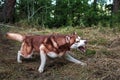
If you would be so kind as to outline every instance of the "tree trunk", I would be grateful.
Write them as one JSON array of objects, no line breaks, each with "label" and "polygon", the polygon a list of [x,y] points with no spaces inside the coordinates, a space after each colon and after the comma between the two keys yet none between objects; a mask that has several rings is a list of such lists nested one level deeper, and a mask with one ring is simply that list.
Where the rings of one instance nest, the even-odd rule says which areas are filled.
[{"label": "tree trunk", "polygon": [[117,13],[119,11],[120,7],[120,0],[112,0],[114,1],[113,4],[113,13]]},{"label": "tree trunk", "polygon": [[8,22],[13,23],[14,21],[14,14],[15,8],[14,8],[16,1],[17,0],[5,0],[3,11],[3,22],[8,23]]},{"label": "tree trunk", "polygon": [[93,8],[95,12],[97,8],[97,0],[94,0],[93,4]]}]

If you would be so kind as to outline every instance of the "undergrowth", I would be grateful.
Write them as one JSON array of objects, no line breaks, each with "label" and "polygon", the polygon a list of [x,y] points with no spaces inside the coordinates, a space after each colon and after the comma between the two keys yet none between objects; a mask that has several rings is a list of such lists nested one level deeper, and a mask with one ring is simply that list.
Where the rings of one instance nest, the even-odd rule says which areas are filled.
[{"label": "undergrowth", "polygon": [[23,34],[35,34],[33,35],[40,34],[52,34],[54,31],[54,33],[67,34],[71,34],[76,31],[81,38],[81,39],[85,39],[88,41],[87,46],[87,51],[84,53],[82,53],[76,50],[73,50],[73,54],[70,55],[72,55],[76,58],[82,61],[87,63],[87,66],[85,67],[72,63],[66,61],[61,59],[54,60],[51,62],[49,62],[52,60],[48,60],[48,62],[46,66],[45,72],[41,74],[37,72],[38,67],[40,63],[40,60],[35,58],[31,60],[24,60],[22,64],[18,64],[16,61],[16,54],[17,52],[20,48],[20,43],[14,42],[15,41],[6,40],[3,42],[0,43],[3,45],[1,49],[1,45],[0,48],[0,73],[0,80],[17,80],[15,79],[22,80],[119,80],[120,78],[120,54],[120,49],[119,44],[120,46],[120,40],[119,38],[120,32],[118,28],[102,27],[90,27],[86,28],[74,27],[67,26],[69,27],[55,28],[51,29],[47,28],[42,28],[38,29],[33,27],[29,28],[22,26],[24,27],[13,26],[15,27],[12,27],[8,30],[3,33],[4,36],[6,32],[15,32]]}]

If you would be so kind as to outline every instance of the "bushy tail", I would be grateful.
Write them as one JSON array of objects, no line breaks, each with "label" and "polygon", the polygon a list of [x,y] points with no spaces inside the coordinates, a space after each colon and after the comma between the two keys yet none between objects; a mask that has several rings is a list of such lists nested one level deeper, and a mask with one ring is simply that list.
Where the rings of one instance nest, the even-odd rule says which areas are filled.
[{"label": "bushy tail", "polygon": [[10,39],[15,40],[20,42],[24,42],[23,41],[25,37],[26,36],[16,33],[12,33],[8,32],[6,35],[7,38]]}]

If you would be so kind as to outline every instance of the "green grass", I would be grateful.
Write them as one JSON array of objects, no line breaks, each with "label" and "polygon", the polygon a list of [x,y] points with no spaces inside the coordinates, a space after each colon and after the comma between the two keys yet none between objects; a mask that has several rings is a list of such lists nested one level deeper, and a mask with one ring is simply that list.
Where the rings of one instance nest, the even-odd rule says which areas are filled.
[{"label": "green grass", "polygon": [[20,43],[13,41],[9,40],[5,40],[7,41],[2,43],[1,42],[2,46],[0,46],[0,70],[0,80],[44,80],[119,80],[120,72],[119,68],[120,68],[120,58],[119,50],[120,52],[120,47],[115,47],[109,48],[109,46],[113,40],[117,39],[117,35],[120,35],[120,33],[117,29],[106,27],[99,28],[99,27],[84,28],[74,27],[64,27],[56,29],[52,29],[46,28],[42,29],[18,27],[12,27],[12,28],[8,30],[11,32],[15,32],[23,34],[52,34],[53,32],[63,34],[70,34],[74,32],[77,32],[79,36],[83,39],[88,39],[87,50],[85,53],[82,53],[76,50],[73,50],[73,54],[70,55],[72,55],[76,58],[82,61],[87,63],[87,66],[83,67],[83,66],[72,63],[69,62],[65,60],[59,59],[52,60],[53,62],[51,63],[49,59],[47,65],[46,63],[45,72],[41,74],[37,72],[40,62],[39,58],[35,58],[31,60],[24,60],[22,64],[18,64],[16,61],[16,55],[17,52],[20,48]]}]

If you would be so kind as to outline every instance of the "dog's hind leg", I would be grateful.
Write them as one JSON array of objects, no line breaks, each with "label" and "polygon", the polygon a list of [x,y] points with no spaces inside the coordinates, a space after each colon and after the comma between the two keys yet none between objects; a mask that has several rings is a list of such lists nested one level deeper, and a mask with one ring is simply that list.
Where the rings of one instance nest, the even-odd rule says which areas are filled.
[{"label": "dog's hind leg", "polygon": [[41,50],[40,53],[41,63],[39,69],[38,70],[41,74],[44,70],[44,69],[46,62],[46,53],[45,55],[44,51]]},{"label": "dog's hind leg", "polygon": [[65,56],[65,58],[69,61],[74,63],[83,65],[83,66],[88,64],[81,62],[81,61],[76,59],[73,57],[68,53],[66,53]]}]

